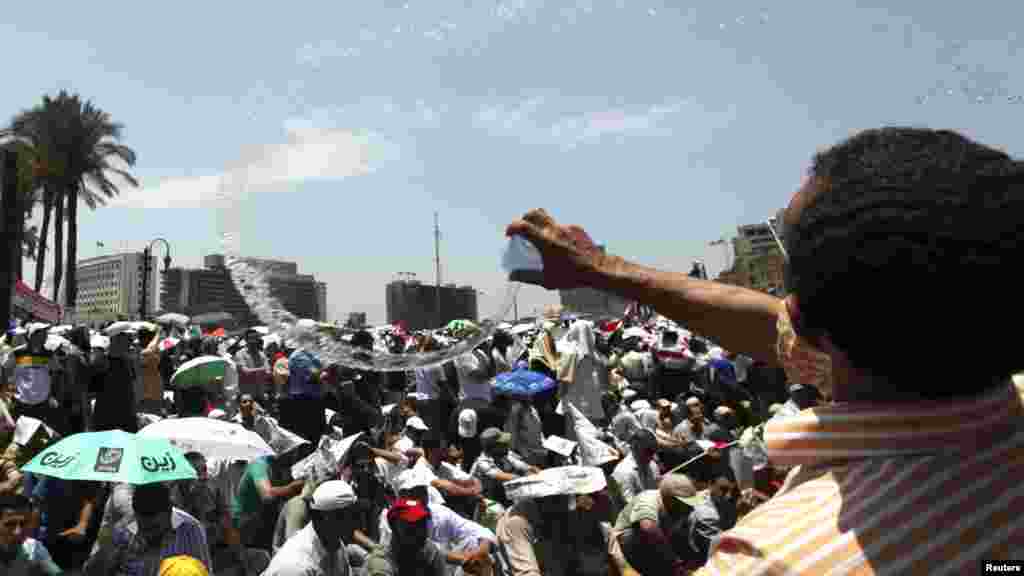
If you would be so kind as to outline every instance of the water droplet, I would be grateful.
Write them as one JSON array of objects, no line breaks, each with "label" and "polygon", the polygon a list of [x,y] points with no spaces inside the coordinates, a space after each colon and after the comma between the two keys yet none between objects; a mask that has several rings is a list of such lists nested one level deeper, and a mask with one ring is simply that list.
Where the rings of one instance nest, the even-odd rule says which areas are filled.
[{"label": "water droplet", "polygon": [[719,25],[719,29],[722,30],[723,30],[726,28],[726,24],[724,23],[720,23]]},{"label": "water droplet", "polygon": [[649,16],[653,17],[657,15],[657,11],[653,8],[649,8],[647,12],[649,15]]}]

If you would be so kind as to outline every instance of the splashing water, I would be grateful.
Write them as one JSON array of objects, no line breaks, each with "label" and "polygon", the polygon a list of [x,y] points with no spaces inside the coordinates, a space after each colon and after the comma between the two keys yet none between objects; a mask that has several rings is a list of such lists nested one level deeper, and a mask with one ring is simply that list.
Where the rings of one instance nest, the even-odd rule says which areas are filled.
[{"label": "splashing water", "polygon": [[[257,260],[243,257],[240,239],[241,222],[236,204],[244,198],[248,177],[247,171],[243,169],[229,174],[221,184],[218,195],[221,242],[227,268],[234,285],[252,311],[268,329],[270,334],[278,335],[283,343],[295,337],[295,327],[300,319],[286,309],[271,291],[268,268]],[[478,329],[460,340],[456,340],[438,350],[427,352],[389,352],[386,346],[379,344],[372,350],[355,347],[343,342],[333,332],[317,332],[315,342],[302,344],[304,348],[319,355],[324,365],[336,364],[357,369],[388,372],[403,371],[440,365],[472,350],[491,337],[513,308],[520,287],[519,283],[509,280],[506,284],[500,304],[491,316],[474,323]],[[539,254],[528,242],[520,238],[515,238],[510,241],[503,260],[505,270],[541,269]],[[438,327],[431,332],[440,332],[443,327]]]}]

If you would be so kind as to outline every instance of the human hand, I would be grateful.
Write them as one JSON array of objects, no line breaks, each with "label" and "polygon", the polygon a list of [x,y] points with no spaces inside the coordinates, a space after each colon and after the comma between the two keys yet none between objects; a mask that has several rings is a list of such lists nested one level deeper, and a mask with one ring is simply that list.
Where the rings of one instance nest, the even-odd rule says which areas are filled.
[{"label": "human hand", "polygon": [[86,530],[78,526],[62,531],[58,536],[61,538],[66,538],[71,542],[76,544],[84,541],[86,534]]},{"label": "human hand", "polygon": [[579,226],[560,226],[545,210],[537,209],[529,212],[506,228],[506,236],[518,235],[525,238],[540,252],[543,263],[543,271],[512,271],[511,280],[542,286],[548,290],[577,288],[585,285],[584,276],[596,267],[601,253],[586,232]]}]

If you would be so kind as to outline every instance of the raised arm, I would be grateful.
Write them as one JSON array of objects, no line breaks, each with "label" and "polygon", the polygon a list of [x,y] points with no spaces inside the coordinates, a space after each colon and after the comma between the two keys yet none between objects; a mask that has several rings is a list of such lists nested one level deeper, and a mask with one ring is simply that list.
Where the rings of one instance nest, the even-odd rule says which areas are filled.
[{"label": "raised arm", "polygon": [[601,252],[580,227],[561,226],[543,210],[534,210],[507,227],[506,235],[521,235],[532,243],[542,254],[544,272],[516,272],[511,276],[514,280],[535,284],[552,290],[589,287],[652,306],[661,314],[685,325],[692,331],[709,336],[726,349],[742,353],[775,366],[776,318],[783,304],[780,299],[753,290],[690,277],[685,273],[667,272],[629,262],[622,258]]}]

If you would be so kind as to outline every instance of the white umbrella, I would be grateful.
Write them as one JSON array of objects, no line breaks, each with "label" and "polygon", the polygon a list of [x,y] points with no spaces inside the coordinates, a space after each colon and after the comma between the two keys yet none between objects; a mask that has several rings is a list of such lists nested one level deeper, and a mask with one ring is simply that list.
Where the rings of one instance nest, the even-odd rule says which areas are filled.
[{"label": "white umbrella", "polygon": [[148,425],[139,432],[139,436],[163,438],[184,452],[197,451],[210,460],[252,460],[260,457],[274,454],[274,450],[256,433],[246,429],[239,424],[205,417],[166,419]]},{"label": "white umbrella", "polygon": [[179,313],[167,313],[156,318],[156,322],[162,324],[172,324],[184,327],[189,323],[189,317]]}]

